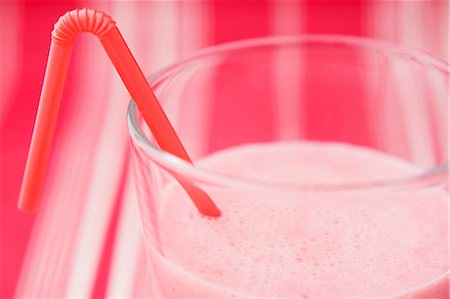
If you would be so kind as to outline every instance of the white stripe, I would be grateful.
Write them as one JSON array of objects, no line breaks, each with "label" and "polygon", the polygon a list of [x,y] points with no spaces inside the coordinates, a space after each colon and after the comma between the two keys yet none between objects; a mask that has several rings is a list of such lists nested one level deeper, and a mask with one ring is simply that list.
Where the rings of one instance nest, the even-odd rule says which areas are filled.
[{"label": "white stripe", "polygon": [[450,12],[450,6],[449,1],[443,1],[439,3],[444,7],[439,11],[439,19],[440,21],[438,25],[440,29],[441,34],[440,37],[441,44],[440,45],[441,49],[440,51],[442,58],[443,56],[448,63],[450,60],[450,30],[449,28],[450,24],[449,20]]},{"label": "white stripe", "polygon": [[129,176],[124,193],[122,209],[120,213],[119,218],[116,241],[116,246],[112,256],[110,272],[110,277],[106,294],[106,298],[121,297],[129,297],[133,294],[134,284],[136,280],[134,267],[139,263],[145,263],[145,260],[138,260],[140,250],[143,245],[141,224],[134,184],[131,171],[129,171]]},{"label": "white stripe", "polygon": [[[177,90],[175,85],[170,94],[181,101],[173,101],[173,109],[176,110],[177,119],[182,125],[178,126],[178,134],[183,137],[183,143],[191,158],[195,159],[207,154],[212,119],[210,114],[211,104],[214,100],[212,96],[214,94],[213,87],[214,73],[207,68],[202,68],[202,64],[198,63],[200,69],[198,72],[194,67],[189,70],[185,70],[178,76],[177,80],[179,89]],[[201,1],[188,1],[179,3],[179,29],[178,46],[180,50],[181,56],[186,56],[208,45],[210,34],[211,23],[210,3]],[[190,86],[190,96],[185,95],[186,91],[183,87]],[[191,80],[193,75],[196,80]],[[178,95],[174,92],[178,90]]]},{"label": "white stripe", "polygon": [[[403,78],[406,80],[399,80],[401,95],[408,94],[409,96],[401,96],[399,100],[403,100],[404,111],[404,115],[406,122],[406,131],[412,157],[417,164],[424,166],[429,166],[435,164],[432,148],[432,137],[430,134],[430,129],[425,112],[426,103],[426,99],[421,97],[425,94],[423,90],[419,95],[416,90],[412,93],[410,86],[405,86],[406,82],[410,83],[416,80],[423,80],[425,74],[413,74],[404,70],[398,69],[397,78]],[[427,3],[417,2],[412,5],[409,3],[400,3],[400,8],[399,23],[401,43],[405,44],[411,47],[419,47],[424,48],[428,43],[428,39],[427,35],[421,28],[421,24],[425,24],[422,15],[422,11]],[[415,19],[415,23],[410,21]]]},{"label": "white stripe", "polygon": [[[274,54],[273,61],[275,70],[271,72],[272,78],[270,79],[273,89],[273,103],[275,131],[277,138],[285,140],[294,139],[298,139],[304,135],[302,121],[304,119],[302,107],[302,84],[304,81],[303,72],[302,57],[301,52],[297,49],[289,49],[280,49]],[[287,35],[298,34],[301,30],[302,23],[304,18],[302,14],[302,4],[299,2],[279,1],[271,2],[270,17],[271,33],[275,35]]]},{"label": "white stripe", "polygon": [[398,17],[395,9],[398,5],[398,2],[388,1],[367,1],[365,5],[367,5],[367,21],[366,23],[368,35],[380,39],[392,41],[396,41],[396,37],[398,26]]},{"label": "white stripe", "polygon": [[[177,35],[177,28],[176,3],[150,2],[136,2],[128,3],[116,2],[114,6],[114,13],[123,35],[145,75],[148,76],[160,68],[176,59],[177,47],[176,39]],[[109,298],[118,297],[132,297],[136,290],[143,287],[135,284],[141,280],[136,277],[136,266],[146,262],[140,253],[143,249],[142,229],[136,196],[134,192],[134,180],[128,180],[126,187],[123,205],[119,218],[116,240],[116,247],[113,252],[110,271],[110,277],[105,295]],[[119,85],[113,84],[113,91],[123,88],[123,84],[119,81]],[[142,276],[147,273],[138,273]],[[124,116],[126,110],[123,111]]]},{"label": "white stripe", "polygon": [[[98,141],[94,150],[90,153],[94,159],[92,167],[90,184],[85,187],[85,206],[83,212],[80,216],[78,231],[74,244],[74,257],[66,293],[66,297],[89,296],[93,288],[98,266],[107,232],[110,219],[117,194],[117,190],[122,175],[121,173],[128,144],[127,132],[125,120],[125,113],[127,105],[126,98],[120,97],[118,93],[106,93],[102,95],[106,99],[102,113],[107,117],[101,127]],[[106,90],[109,88],[107,77],[105,73],[101,78],[97,78],[100,72],[96,71],[95,76],[87,80],[98,81],[96,86],[90,86],[84,96],[88,97],[92,89]],[[91,65],[95,65],[98,70],[99,61],[91,61]],[[114,70],[111,68],[104,68],[110,72]],[[103,81],[104,84],[97,84]]]},{"label": "white stripe", "polygon": [[[90,295],[93,289],[104,242],[107,234],[118,187],[122,175],[121,173],[127,148],[126,125],[124,119],[124,113],[127,105],[126,100],[117,93],[111,92],[109,88],[111,81],[107,77],[117,76],[103,50],[100,46],[97,51],[105,58],[101,60],[92,55],[93,50],[89,49],[85,55],[88,61],[85,65],[91,69],[95,66],[95,74],[85,70],[85,75],[80,73],[80,77],[84,77],[84,94],[79,97],[89,98],[87,110],[95,106],[94,101],[101,103],[100,109],[90,113],[101,114],[105,117],[102,124],[95,120],[89,121],[87,127],[95,130],[94,126],[98,126],[99,134],[95,146],[89,154],[93,158],[91,167],[89,183],[84,185],[84,206],[79,221],[77,234],[74,238],[73,250],[74,254],[68,277],[68,282],[65,297],[86,297]],[[84,119],[78,119],[77,124],[82,123]],[[83,143],[83,139],[81,138],[77,141]],[[90,144],[84,144],[85,148]],[[100,44],[95,39],[95,43]]]},{"label": "white stripe", "polygon": [[179,21],[178,40],[178,45],[180,56],[185,57],[193,52],[205,47],[208,45],[211,39],[212,17],[211,7],[210,3],[202,1],[181,1],[178,5],[178,17]]},{"label": "white stripe", "polygon": [[[395,82],[398,92],[397,100],[400,104],[400,110],[397,112],[402,115],[405,137],[409,153],[408,158],[416,164],[424,167],[428,167],[435,164],[432,146],[432,137],[430,133],[430,125],[427,118],[425,98],[423,96],[425,90],[421,90],[416,87],[411,88],[411,83],[420,80],[420,73],[411,73],[410,67],[404,65],[405,61],[399,62],[391,61],[392,71],[392,82]],[[402,124],[396,123],[397,126]]]},{"label": "white stripe", "polygon": [[[442,101],[436,101],[425,98],[426,90],[419,88],[421,84],[428,87],[435,93],[439,93],[442,87],[437,87],[434,79],[419,71],[413,73],[413,68],[405,65],[406,61],[400,62],[391,61],[386,72],[392,77],[383,79],[394,87],[387,89],[396,91],[390,96],[396,97],[391,101],[381,106],[386,110],[380,114],[385,117],[378,121],[384,125],[385,130],[379,134],[383,135],[386,145],[391,146],[391,152],[410,159],[422,166],[434,165],[433,143],[429,119],[426,110],[426,105],[442,105]],[[433,36],[423,30],[424,24],[430,21],[423,13],[432,3],[420,2],[378,3],[372,3],[374,9],[371,9],[373,18],[369,28],[374,36],[392,40],[409,47],[426,49],[432,42]],[[447,117],[446,112],[439,108],[431,107],[437,111],[440,111],[439,126],[446,128],[442,121]],[[404,139],[400,141],[393,135],[396,131],[400,131]],[[398,107],[394,108],[388,103],[398,103]],[[442,94],[435,94],[435,97],[446,97]],[[411,86],[412,82],[419,82],[419,84]],[[399,123],[398,119],[403,119],[405,123]],[[389,95],[383,94],[379,97],[388,97]],[[391,126],[395,126],[396,130],[390,130]],[[397,32],[391,28],[397,28]],[[397,14],[393,14],[394,10]]]},{"label": "white stripe", "polygon": [[[449,133],[448,128],[450,127],[449,122],[449,78],[440,72],[428,72],[427,75],[428,75],[426,83],[429,87],[430,94],[426,94],[430,108],[434,113],[434,117],[433,121],[437,123],[437,137],[439,142],[437,143],[440,147],[438,150],[443,160],[448,161],[449,140]],[[445,161],[437,161],[441,163]]]}]

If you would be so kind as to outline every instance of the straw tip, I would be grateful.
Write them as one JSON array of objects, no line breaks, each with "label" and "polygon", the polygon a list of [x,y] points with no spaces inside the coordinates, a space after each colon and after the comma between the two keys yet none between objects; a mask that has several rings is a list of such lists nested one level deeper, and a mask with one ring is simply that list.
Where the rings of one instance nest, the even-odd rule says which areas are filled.
[{"label": "straw tip", "polygon": [[200,210],[200,211],[204,216],[217,218],[221,216],[221,212],[215,205],[214,207],[210,207],[207,209]]},{"label": "straw tip", "polygon": [[221,217],[221,212],[206,192],[190,183],[189,183],[181,179],[179,181],[184,189],[192,200],[197,209],[202,215],[210,217]]},{"label": "straw tip", "polygon": [[33,213],[36,211],[37,207],[37,202],[36,197],[28,195],[22,188],[17,205],[17,207],[21,212],[28,213]]},{"label": "straw tip", "polygon": [[193,198],[196,206],[199,212],[203,215],[209,217],[219,217],[221,216],[221,212],[220,210],[206,193],[205,194],[202,190],[198,189],[197,197]]},{"label": "straw tip", "polygon": [[19,210],[24,213],[35,213],[36,211],[36,207],[34,205],[30,205],[22,204],[19,202],[19,204],[17,206],[18,210]]},{"label": "straw tip", "polygon": [[219,217],[221,216],[221,212],[219,209],[212,200],[209,195],[202,190],[194,187],[194,192],[191,190],[190,194],[193,201],[198,210],[202,215],[210,217]]},{"label": "straw tip", "polygon": [[25,214],[36,214],[36,210],[34,209],[29,210],[25,209],[23,209],[19,207],[19,211]]}]

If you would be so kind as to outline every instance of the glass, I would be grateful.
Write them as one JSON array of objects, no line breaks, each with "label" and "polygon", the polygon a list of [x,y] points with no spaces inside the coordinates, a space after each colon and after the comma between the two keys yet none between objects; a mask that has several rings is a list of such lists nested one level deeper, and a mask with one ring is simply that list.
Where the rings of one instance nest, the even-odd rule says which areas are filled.
[{"label": "glass", "polygon": [[[380,198],[404,196],[415,198],[438,192],[448,197],[448,90],[449,68],[445,63],[422,52],[400,48],[386,43],[350,37],[328,36],[301,36],[297,37],[273,37],[236,42],[207,49],[161,71],[150,78],[151,85],[191,157],[195,161],[216,152],[243,144],[282,141],[338,142],[376,150],[412,163],[419,167],[409,176],[386,173],[374,179],[333,182],[302,181],[291,183],[273,178],[264,179],[249,177],[242,173],[224,173],[201,166],[197,168],[159,149],[132,102],[129,107],[128,118],[134,159],[135,177],[149,261],[152,295],[167,297],[294,297],[335,296],[329,286],[299,293],[282,287],[276,278],[281,276],[295,285],[301,283],[294,272],[273,273],[271,277],[259,277],[259,273],[270,273],[260,267],[272,267],[271,261],[248,261],[236,275],[243,275],[242,282],[231,282],[224,278],[231,273],[221,273],[223,266],[219,264],[201,271],[194,271],[181,262],[167,256],[165,238],[168,214],[164,211],[164,199],[176,183],[174,175],[190,182],[206,191],[220,208],[248,198],[263,198],[253,202],[254,210],[261,208],[271,211],[271,217],[277,217],[292,208],[292,198],[301,207],[317,209],[317,215],[328,209],[327,205],[312,208],[310,202],[335,202],[357,196],[359,200],[354,206]],[[412,298],[448,298],[448,263],[436,275],[425,281],[419,281],[407,286],[391,287],[387,293],[371,295],[396,298],[409,293]],[[348,276],[348,288],[365,277],[362,273],[349,274],[331,264],[320,266],[325,272]],[[265,225],[268,231],[278,231],[280,222],[271,219],[259,224],[247,223],[244,216],[240,218],[242,227],[251,231],[257,230],[258,226]],[[191,259],[208,259],[210,246],[205,241]],[[363,288],[356,288],[346,295],[363,296]],[[178,195],[188,206],[190,199],[180,191]],[[199,217],[192,205],[191,212],[182,217]],[[414,231],[407,231],[397,239],[412,237]],[[225,211],[223,217],[234,218],[233,211]],[[226,202],[220,194],[233,194]],[[278,246],[268,238],[266,246]],[[245,241],[230,239],[228,245]],[[213,226],[210,219],[206,219],[205,226]],[[322,281],[313,285],[325,285],[330,282]],[[393,255],[402,253],[401,249],[393,251]],[[376,286],[375,282],[366,281],[367,285]],[[221,234],[220,229],[212,234]]]}]

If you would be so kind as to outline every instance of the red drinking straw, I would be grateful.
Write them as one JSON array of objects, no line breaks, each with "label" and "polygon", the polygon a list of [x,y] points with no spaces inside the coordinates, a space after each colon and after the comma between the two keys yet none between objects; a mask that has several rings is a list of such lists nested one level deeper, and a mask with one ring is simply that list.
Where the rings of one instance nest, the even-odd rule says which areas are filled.
[{"label": "red drinking straw", "polygon": [[[192,162],[169,121],[115,24],[111,17],[100,11],[93,9],[84,8],[71,11],[60,17],[52,32],[52,39],[39,106],[27,161],[18,206],[20,210],[32,212],[36,209],[47,165],[62,94],[70,58],[75,39],[81,32],[90,32],[98,36],[103,46],[126,86],[151,131],[162,150],[169,152],[188,162]],[[220,216],[220,211],[207,194],[193,185],[179,178],[180,183],[191,198],[200,213],[209,216]]]}]

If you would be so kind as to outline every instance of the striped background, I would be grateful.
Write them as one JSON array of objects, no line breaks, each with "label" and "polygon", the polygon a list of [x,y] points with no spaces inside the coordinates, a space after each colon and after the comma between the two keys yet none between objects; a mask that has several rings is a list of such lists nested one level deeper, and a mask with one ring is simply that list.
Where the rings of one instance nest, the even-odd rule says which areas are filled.
[{"label": "striped background", "polygon": [[147,75],[161,67],[206,46],[249,37],[304,33],[328,33],[375,37],[428,51],[445,60],[449,61],[448,2],[435,0],[411,1],[328,1],[137,1],[133,2],[39,1],[0,1],[0,85],[0,127],[1,149],[0,155],[1,249],[0,281],[2,298],[17,297],[131,297],[145,296],[147,278],[140,231],[139,216],[130,174],[128,143],[125,113],[129,96],[97,40],[87,34],[77,40],[67,82],[41,207],[37,215],[25,215],[18,212],[15,207],[41,86],[53,23],[67,10],[86,6],[99,8],[113,16],[136,58]]}]

